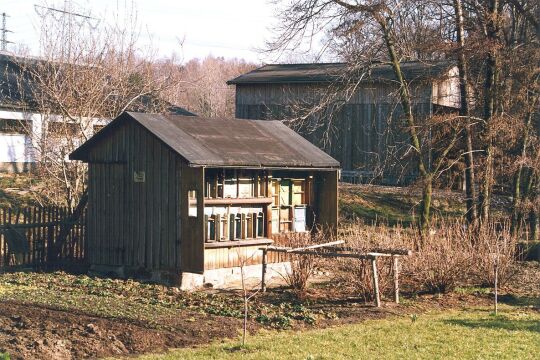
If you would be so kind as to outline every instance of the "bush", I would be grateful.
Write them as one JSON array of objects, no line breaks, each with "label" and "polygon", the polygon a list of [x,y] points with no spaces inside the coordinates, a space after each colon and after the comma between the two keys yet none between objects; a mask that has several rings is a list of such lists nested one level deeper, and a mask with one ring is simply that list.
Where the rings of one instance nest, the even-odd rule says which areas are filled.
[{"label": "bush", "polygon": [[[386,249],[402,249],[407,247],[407,231],[400,226],[391,227],[381,224],[371,226],[367,226],[360,222],[350,224],[342,230],[339,238],[345,240],[345,245],[357,252],[363,253],[383,248]],[[352,292],[367,302],[373,300],[374,293],[371,260],[359,260],[348,258],[336,258],[331,260],[327,263],[334,271],[334,280],[342,286],[346,287]],[[392,269],[391,259],[381,258],[377,261],[379,278],[379,288],[382,296],[393,294]]]},{"label": "bush", "polygon": [[[494,286],[494,260],[498,258],[498,280],[501,287],[513,277],[516,268],[517,254],[517,238],[511,237],[508,223],[498,224],[491,222],[477,228],[468,226],[465,220],[458,219],[451,221],[439,220],[433,223],[430,232],[422,237],[416,228],[389,227],[383,224],[368,226],[361,223],[350,224],[338,237],[346,240],[346,245],[361,253],[381,249],[416,249],[411,257],[402,257],[400,277],[403,289],[413,292],[426,291],[432,293],[446,293],[454,290],[456,286],[465,285]],[[335,270],[335,279],[340,285],[348,287],[366,301],[373,300],[373,287],[370,260],[354,260],[347,258],[331,259],[330,264]],[[382,296],[393,294],[391,261],[381,258],[378,261],[379,285]]]},{"label": "bush", "polygon": [[[467,281],[473,262],[473,253],[474,251],[471,240],[471,236],[472,232],[460,221],[454,222],[443,222],[438,224],[437,228],[433,227],[429,234],[421,241],[415,239],[415,243],[421,243],[422,245],[407,262],[406,270],[406,274],[413,283],[413,287],[417,290],[424,290],[433,293],[446,293],[454,290],[457,285]],[[419,231],[413,231],[414,237],[419,237]]]},{"label": "bush", "polygon": [[[312,276],[320,260],[320,258],[310,255],[289,254],[287,260],[290,261],[290,268],[285,273],[281,275],[287,284],[294,292],[298,298],[304,297],[310,277]],[[312,236],[307,233],[289,233],[280,237],[279,241],[279,245],[293,248],[297,248],[312,245],[318,242],[322,237],[316,235]]]},{"label": "bush", "polygon": [[499,223],[489,222],[477,227],[471,227],[461,219],[450,222],[440,221],[418,251],[411,260],[408,267],[412,278],[424,289],[431,292],[446,292],[451,291],[458,285],[465,285],[494,286],[494,263],[498,262],[498,280],[499,286],[504,286],[515,275],[517,258],[517,237],[511,235],[510,226],[508,222]]},{"label": "bush", "polygon": [[511,234],[509,222],[498,224],[492,222],[481,227],[474,239],[474,246],[472,274],[475,278],[477,285],[493,287],[495,283],[495,263],[497,263],[498,273],[498,285],[503,286],[509,283],[517,271],[516,263],[520,256],[518,253],[518,237]]}]

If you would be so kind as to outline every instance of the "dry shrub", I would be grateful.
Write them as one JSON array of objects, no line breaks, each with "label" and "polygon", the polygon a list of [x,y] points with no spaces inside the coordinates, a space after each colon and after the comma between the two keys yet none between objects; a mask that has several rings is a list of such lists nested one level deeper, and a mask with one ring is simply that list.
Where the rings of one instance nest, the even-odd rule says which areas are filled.
[{"label": "dry shrub", "polygon": [[[378,249],[416,249],[411,257],[401,257],[401,282],[404,290],[414,292],[426,291],[433,293],[445,293],[454,290],[456,286],[467,285],[494,286],[494,260],[498,258],[498,281],[501,286],[508,282],[514,274],[517,257],[517,239],[511,235],[508,223],[498,224],[491,222],[477,228],[469,227],[464,219],[455,220],[438,220],[434,222],[429,233],[422,238],[417,228],[390,227],[383,224],[368,226],[359,222],[346,226],[339,238],[346,240],[346,246],[353,248],[359,252],[366,252]],[[350,289],[367,301],[373,300],[373,287],[372,272],[369,260],[356,260],[345,258],[338,258],[330,261],[335,273],[334,278],[340,285]],[[392,265],[390,259],[380,258],[377,263],[379,272],[379,286],[383,296],[392,294]]]},{"label": "dry shrub", "polygon": [[498,274],[498,285],[503,286],[509,283],[517,271],[516,262],[519,257],[518,250],[518,237],[512,234],[510,230],[510,223],[506,222],[498,224],[490,222],[479,229],[475,238],[473,260],[472,274],[479,285],[492,287],[495,283],[495,265],[497,262]]},{"label": "dry shrub", "polygon": [[446,292],[451,291],[458,285],[494,286],[494,263],[498,262],[498,281],[501,286],[508,282],[514,274],[516,261],[517,239],[511,235],[509,223],[502,223],[488,222],[477,227],[471,227],[463,220],[459,219],[454,221],[439,221],[421,247],[408,263],[409,277],[422,289],[432,292]]},{"label": "dry shrub", "polygon": [[[399,249],[406,248],[407,230],[400,226],[390,227],[383,224],[368,226],[359,221],[358,222],[350,224],[342,230],[339,238],[345,240],[345,246],[351,248],[360,253],[372,251],[375,249]],[[353,292],[367,302],[373,300],[374,293],[371,260],[360,260],[348,258],[336,258],[330,260],[329,263],[333,270],[333,278],[339,285],[344,287]],[[393,293],[392,270],[392,263],[390,258],[381,258],[377,260],[379,280],[379,287],[381,294],[389,296]]]},{"label": "dry shrub", "polygon": [[[305,294],[309,279],[313,274],[321,258],[310,255],[305,255],[291,254],[287,256],[290,263],[290,268],[285,273],[281,275],[287,284],[294,292],[298,298],[302,298]],[[312,235],[305,233],[287,233],[280,237],[279,241],[279,245],[294,248],[298,248],[315,244],[321,240],[322,236]]]},{"label": "dry shrub", "polygon": [[[422,243],[421,248],[407,261],[406,272],[407,280],[411,281],[413,290],[424,290],[435,293],[445,293],[451,291],[459,284],[468,278],[473,261],[473,249],[471,239],[472,232],[464,226],[460,220],[455,222],[440,222],[437,228],[433,228],[427,236],[421,241],[415,239],[415,243]],[[413,236],[419,236],[417,231],[413,231]]]}]

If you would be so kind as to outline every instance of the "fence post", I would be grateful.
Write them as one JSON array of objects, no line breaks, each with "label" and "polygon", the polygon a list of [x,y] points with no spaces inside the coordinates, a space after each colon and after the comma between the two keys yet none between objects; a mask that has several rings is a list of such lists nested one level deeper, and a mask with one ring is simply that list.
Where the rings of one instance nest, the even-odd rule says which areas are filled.
[{"label": "fence post", "polygon": [[376,260],[377,260],[376,256],[371,259],[373,278],[374,293],[375,299],[375,304],[377,308],[381,307],[380,295],[379,291],[378,274]]},{"label": "fence post", "polygon": [[54,262],[54,257],[55,253],[54,248],[54,225],[48,225],[47,228],[47,257],[46,262],[50,265],[53,260]]},{"label": "fence post", "polygon": [[266,292],[266,286],[265,279],[266,281],[267,262],[267,249],[265,248],[263,249],[262,250],[262,269],[261,284],[261,288],[262,292]]},{"label": "fence post", "polygon": [[399,268],[398,257],[396,256],[392,256],[393,264],[392,268],[393,272],[394,286],[394,300],[396,304],[399,304]]}]

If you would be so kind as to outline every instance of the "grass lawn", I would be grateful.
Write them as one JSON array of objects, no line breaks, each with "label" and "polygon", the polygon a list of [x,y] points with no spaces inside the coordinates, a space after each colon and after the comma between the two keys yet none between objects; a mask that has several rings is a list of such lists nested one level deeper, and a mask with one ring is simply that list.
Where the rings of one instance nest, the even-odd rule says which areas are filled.
[{"label": "grass lawn", "polygon": [[[369,224],[373,222],[382,222],[391,225],[401,224],[407,226],[416,221],[415,216],[419,215],[419,208],[421,197],[418,189],[408,188],[376,186],[366,185],[341,185],[339,189],[339,208],[341,216],[346,219],[360,219]],[[462,195],[460,193],[436,190],[433,195],[432,204],[432,211],[435,216],[452,218],[463,216],[464,211]]]},{"label": "grass lawn", "polygon": [[299,332],[286,331],[276,332],[264,331],[248,338],[248,344],[244,349],[238,346],[239,341],[228,341],[194,349],[175,350],[163,355],[146,355],[139,359],[147,359],[305,359],[436,359],[440,358],[469,359],[501,358],[512,359],[538,359],[540,355],[540,312],[504,306],[498,316],[492,315],[489,309],[476,309],[468,311],[451,311],[439,313],[429,313],[412,317],[403,317],[381,320],[372,320],[357,324],[318,330]]}]

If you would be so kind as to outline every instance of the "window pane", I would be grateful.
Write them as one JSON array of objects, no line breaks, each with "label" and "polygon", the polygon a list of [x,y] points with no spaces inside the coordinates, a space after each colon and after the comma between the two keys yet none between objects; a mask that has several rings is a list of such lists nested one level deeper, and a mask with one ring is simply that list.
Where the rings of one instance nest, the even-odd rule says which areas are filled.
[{"label": "window pane", "polygon": [[188,193],[188,201],[189,207],[188,216],[191,217],[196,217],[198,216],[197,211],[197,191],[195,190],[189,190]]},{"label": "window pane", "polygon": [[223,197],[226,198],[236,198],[238,197],[237,190],[237,179],[233,171],[226,171],[225,178],[225,184],[223,192],[224,192]]},{"label": "window pane", "polygon": [[32,121],[28,120],[4,119],[0,119],[0,132],[6,134],[27,134],[31,132],[32,128]]},{"label": "window pane", "polygon": [[280,192],[280,202],[281,206],[286,206],[290,205],[291,201],[290,200],[290,180],[283,179],[282,181],[281,179]]},{"label": "window pane", "polygon": [[239,198],[249,198],[253,197],[253,179],[249,178],[240,178],[239,181]]}]

